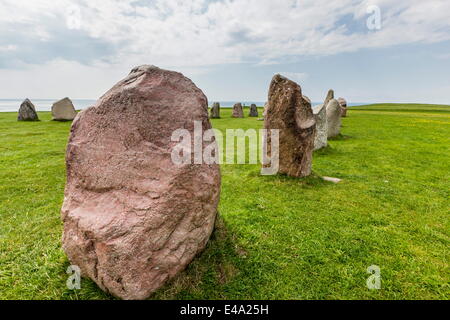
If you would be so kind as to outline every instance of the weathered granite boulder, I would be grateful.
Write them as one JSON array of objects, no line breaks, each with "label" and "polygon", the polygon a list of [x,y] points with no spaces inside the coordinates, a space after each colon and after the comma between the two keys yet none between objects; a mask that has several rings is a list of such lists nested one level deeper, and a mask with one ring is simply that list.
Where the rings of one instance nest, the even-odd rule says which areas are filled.
[{"label": "weathered granite boulder", "polygon": [[338,97],[338,101],[341,107],[341,117],[347,117],[347,102],[344,98],[340,97],[339,99]]},{"label": "weathered granite boulder", "polygon": [[220,103],[216,102],[215,102],[212,107],[211,109],[210,118],[213,119],[220,119]]},{"label": "weathered granite boulder", "polygon": [[326,107],[322,104],[314,107],[313,108],[313,113],[315,117],[316,123],[316,131],[314,143],[314,150],[318,150],[327,147],[328,143],[327,135],[328,135],[327,115],[326,111]]},{"label": "weathered granite boulder", "polygon": [[25,99],[22,103],[19,109],[18,114],[18,121],[39,121],[39,120],[35,107],[32,102],[28,99]]},{"label": "weathered granite boulder", "polygon": [[250,108],[249,117],[258,117],[259,115],[258,110],[256,104],[251,104]]},{"label": "weathered granite boulder", "polygon": [[338,101],[336,99],[332,99],[328,104],[326,109],[327,115],[328,134],[328,138],[336,137],[340,134],[341,126],[341,108]]},{"label": "weathered granite boulder", "polygon": [[244,118],[243,108],[241,103],[236,103],[233,107],[233,112],[232,117],[235,118]]},{"label": "weathered granite boulder", "polygon": [[[272,80],[269,91],[269,102],[265,119],[265,129],[279,129],[279,173],[285,174],[296,177],[303,177],[311,174],[312,157],[314,146],[314,141],[316,125],[311,105],[302,95],[301,87],[296,83],[280,75],[275,75]],[[271,136],[269,133],[267,141],[268,156],[272,157]]]},{"label": "weathered granite boulder", "polygon": [[[172,135],[179,129],[185,129],[194,138],[194,128],[210,129],[207,98],[193,82],[179,73],[165,70],[152,66],[142,66],[136,68],[123,80],[118,83],[97,101],[96,105],[81,112],[73,123],[66,154],[67,178],[62,215],[64,224],[63,247],[72,264],[80,267],[83,275],[92,279],[105,291],[122,299],[145,299],[185,268],[205,247],[214,228],[220,191],[220,173],[218,165],[198,164],[180,164],[172,160],[172,152],[178,154],[179,143],[172,141]],[[202,152],[206,147],[204,142],[198,151]]]},{"label": "weathered granite boulder", "polygon": [[54,103],[52,107],[52,116],[54,121],[70,121],[74,120],[77,115],[77,113],[72,102],[72,101],[67,97]]}]

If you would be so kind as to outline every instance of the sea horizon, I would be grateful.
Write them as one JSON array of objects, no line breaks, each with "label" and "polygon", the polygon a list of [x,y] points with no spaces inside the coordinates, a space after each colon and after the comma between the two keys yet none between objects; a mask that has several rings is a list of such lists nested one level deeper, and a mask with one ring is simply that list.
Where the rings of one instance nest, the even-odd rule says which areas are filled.
[{"label": "sea horizon", "polygon": [[[16,112],[19,110],[20,106],[24,99],[0,99],[0,112]],[[209,100],[209,107],[215,102],[219,102],[222,108],[232,108],[235,103],[240,102],[242,103],[242,105],[247,107],[251,105],[251,104],[255,104],[259,107],[263,107],[266,102],[260,101],[225,101]],[[35,106],[37,111],[40,112],[51,111],[52,104],[60,99],[30,99]],[[97,100],[91,99],[71,99],[74,105],[76,110],[83,110],[91,106],[95,105]],[[360,102],[356,103],[349,103],[348,107],[370,104],[365,102]],[[323,102],[313,102],[312,105],[318,105]]]}]

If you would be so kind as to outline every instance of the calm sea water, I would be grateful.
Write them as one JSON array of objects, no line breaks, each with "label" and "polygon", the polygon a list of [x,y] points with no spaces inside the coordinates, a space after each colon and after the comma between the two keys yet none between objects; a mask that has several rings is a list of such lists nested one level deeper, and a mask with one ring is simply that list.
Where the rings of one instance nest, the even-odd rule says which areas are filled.
[{"label": "calm sea water", "polygon": [[[0,99],[0,112],[17,112],[20,106],[24,99]],[[51,111],[51,108],[54,102],[58,101],[58,99],[30,99],[35,106],[38,111]],[[77,110],[81,110],[89,107],[95,104],[96,100],[74,99],[72,101],[74,105]]]},{"label": "calm sea water", "polygon": [[[0,99],[0,112],[17,112],[20,106],[24,99]],[[51,111],[52,104],[58,100],[56,99],[30,99],[33,103],[38,111]],[[95,104],[97,100],[81,99],[74,99],[72,101],[74,105],[77,110],[82,110],[87,108]],[[237,101],[219,101],[222,108],[231,108]],[[258,106],[264,106],[265,102],[259,101],[243,101],[242,104],[246,106],[249,106],[254,103]],[[353,103],[348,106],[356,106],[365,104],[367,103]],[[317,105],[321,103],[313,102],[313,105]],[[210,100],[211,106],[214,100]]]}]

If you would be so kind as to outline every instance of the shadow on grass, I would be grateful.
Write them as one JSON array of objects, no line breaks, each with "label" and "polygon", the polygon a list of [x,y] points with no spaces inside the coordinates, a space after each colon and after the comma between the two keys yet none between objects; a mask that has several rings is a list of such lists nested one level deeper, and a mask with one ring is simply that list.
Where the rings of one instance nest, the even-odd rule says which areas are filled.
[{"label": "shadow on grass", "polygon": [[329,145],[327,147],[314,151],[314,155],[317,156],[335,155],[341,153],[336,149],[334,148]]},{"label": "shadow on grass", "polygon": [[194,260],[187,268],[155,293],[150,299],[155,300],[188,299],[223,299],[228,297],[222,295],[227,291],[223,289],[226,285],[234,280],[243,271],[248,268],[246,261],[247,252],[235,244],[235,236],[230,234],[222,217],[219,215],[217,219],[215,229],[205,250],[198,256]]}]

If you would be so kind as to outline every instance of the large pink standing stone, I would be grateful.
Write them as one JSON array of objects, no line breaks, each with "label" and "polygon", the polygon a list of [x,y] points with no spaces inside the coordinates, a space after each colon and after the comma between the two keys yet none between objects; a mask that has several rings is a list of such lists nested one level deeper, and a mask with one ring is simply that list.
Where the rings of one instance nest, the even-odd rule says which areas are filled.
[{"label": "large pink standing stone", "polygon": [[142,66],[133,69],[131,73],[100,98],[96,105],[80,113],[73,123],[66,156],[67,170],[67,180],[62,215],[64,224],[63,247],[72,264],[80,267],[83,275],[92,279],[105,291],[123,299],[145,299],[188,265],[205,247],[214,228],[220,191],[220,173],[218,165],[197,165],[191,164],[177,165],[172,162],[171,152],[178,143],[170,140],[175,129],[186,128],[194,138],[194,121],[200,121],[204,131],[211,128],[208,117],[207,98],[195,84],[180,73],[163,70],[153,66]]}]

